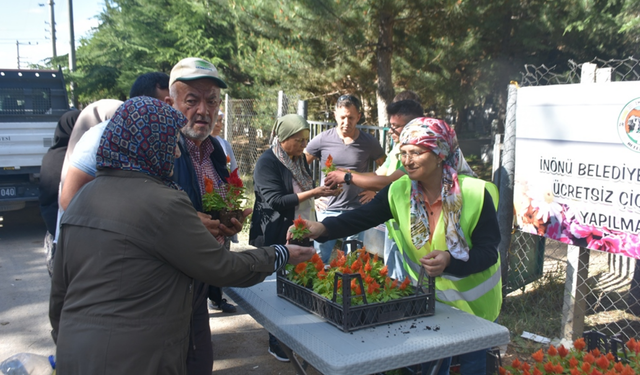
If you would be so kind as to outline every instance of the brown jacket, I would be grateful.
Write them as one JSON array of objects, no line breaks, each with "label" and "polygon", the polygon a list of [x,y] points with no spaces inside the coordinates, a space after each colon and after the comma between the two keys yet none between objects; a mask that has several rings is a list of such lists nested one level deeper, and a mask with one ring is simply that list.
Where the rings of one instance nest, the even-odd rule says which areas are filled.
[{"label": "brown jacket", "polygon": [[230,252],[218,243],[202,224],[186,194],[165,186],[161,181],[142,173],[116,170],[103,170],[75,196],[64,216],[55,261],[50,303],[50,318],[57,347],[57,371],[59,375],[78,374],[184,374],[193,294],[193,279],[220,286],[249,286],[260,282],[274,271],[275,249],[268,247],[242,252]]}]

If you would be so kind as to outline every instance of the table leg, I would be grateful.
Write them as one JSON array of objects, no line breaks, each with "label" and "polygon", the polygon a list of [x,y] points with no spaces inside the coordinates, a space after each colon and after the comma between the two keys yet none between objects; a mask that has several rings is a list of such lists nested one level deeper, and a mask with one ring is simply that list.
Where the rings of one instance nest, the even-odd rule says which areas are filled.
[{"label": "table leg", "polygon": [[[436,375],[438,372],[442,364],[443,360],[444,359],[440,359],[436,361],[435,362],[433,367],[430,371],[428,375]],[[424,375],[426,375],[425,373]]]},{"label": "table leg", "polygon": [[306,369],[308,364],[304,361],[301,363],[290,348],[281,341],[279,339],[278,342],[281,348],[285,353],[290,360],[291,363],[294,367],[297,375],[307,375]]}]

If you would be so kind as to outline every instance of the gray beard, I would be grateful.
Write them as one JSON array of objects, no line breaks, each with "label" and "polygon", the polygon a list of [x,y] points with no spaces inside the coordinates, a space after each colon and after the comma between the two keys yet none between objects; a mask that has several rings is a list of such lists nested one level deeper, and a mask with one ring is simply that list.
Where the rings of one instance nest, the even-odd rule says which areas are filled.
[{"label": "gray beard", "polygon": [[192,140],[204,141],[208,136],[210,134],[205,134],[203,135],[198,133],[194,130],[191,128],[186,128],[186,127],[182,129],[182,134],[183,132],[184,136]]}]

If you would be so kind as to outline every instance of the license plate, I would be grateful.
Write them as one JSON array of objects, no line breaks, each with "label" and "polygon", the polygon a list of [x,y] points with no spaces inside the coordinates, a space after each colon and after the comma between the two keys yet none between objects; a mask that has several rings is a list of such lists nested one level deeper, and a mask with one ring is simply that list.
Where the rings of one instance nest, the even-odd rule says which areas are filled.
[{"label": "license plate", "polygon": [[15,197],[16,195],[16,188],[14,187],[0,187],[0,197]]}]

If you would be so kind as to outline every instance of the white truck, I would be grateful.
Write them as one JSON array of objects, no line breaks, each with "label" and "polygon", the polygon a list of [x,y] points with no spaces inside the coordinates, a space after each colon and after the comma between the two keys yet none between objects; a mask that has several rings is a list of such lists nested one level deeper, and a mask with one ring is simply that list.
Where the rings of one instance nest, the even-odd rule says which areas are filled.
[{"label": "white truck", "polygon": [[61,70],[32,70],[0,69],[0,212],[21,209],[30,201],[37,201],[40,170],[43,157],[53,142],[54,132],[60,116],[69,109],[65,83]]}]

